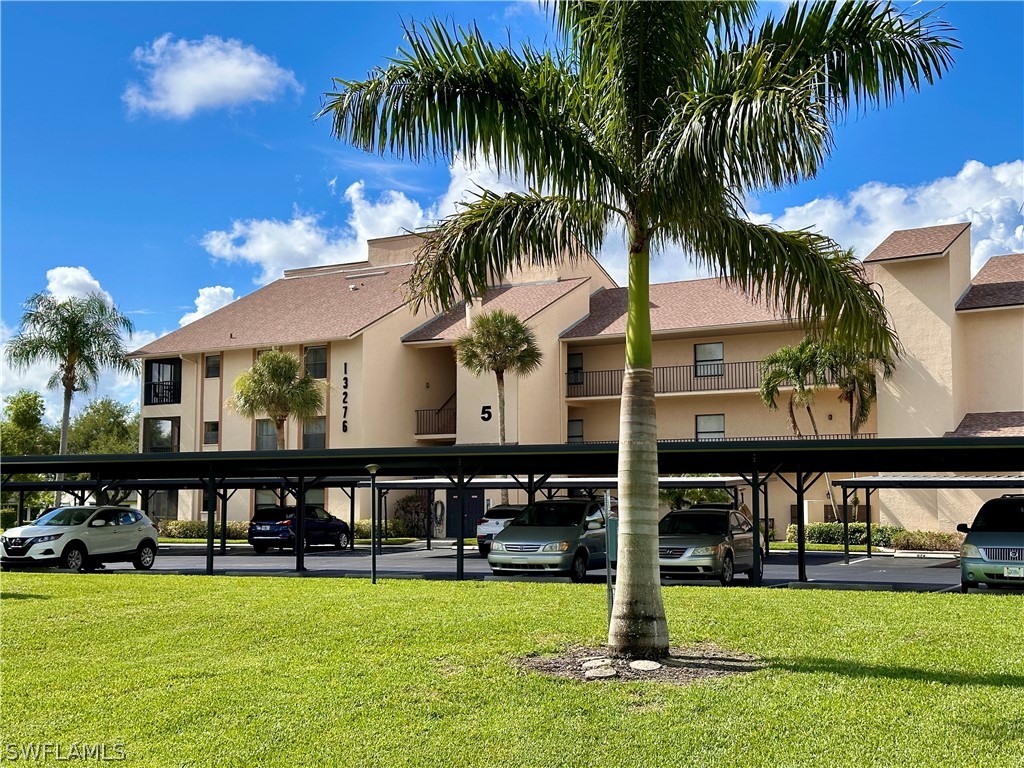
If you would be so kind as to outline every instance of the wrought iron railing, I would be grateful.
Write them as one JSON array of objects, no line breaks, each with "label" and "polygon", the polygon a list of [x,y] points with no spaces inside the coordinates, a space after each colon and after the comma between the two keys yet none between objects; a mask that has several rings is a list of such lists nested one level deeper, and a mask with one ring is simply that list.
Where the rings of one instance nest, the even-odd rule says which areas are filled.
[{"label": "wrought iron railing", "polygon": [[416,410],[416,435],[445,435],[456,434],[456,409],[451,408]]},{"label": "wrought iron railing", "polygon": [[145,394],[144,405],[152,405],[177,404],[181,402],[181,385],[180,381],[147,381],[145,384]]},{"label": "wrought iron railing", "polygon": [[[754,390],[759,389],[762,379],[760,361],[730,363],[701,363],[697,365],[654,367],[655,393],[675,393],[721,391]],[[624,369],[587,371],[574,370],[567,373],[567,397],[612,397],[621,395]]]}]

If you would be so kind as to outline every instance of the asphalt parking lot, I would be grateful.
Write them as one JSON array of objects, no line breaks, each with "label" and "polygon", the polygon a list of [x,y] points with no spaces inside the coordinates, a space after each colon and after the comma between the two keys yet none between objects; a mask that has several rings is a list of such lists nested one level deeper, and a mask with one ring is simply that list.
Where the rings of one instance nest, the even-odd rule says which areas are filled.
[{"label": "asphalt parking lot", "polygon": [[[875,554],[871,558],[853,552],[849,565],[844,563],[842,553],[807,552],[807,585],[834,588],[938,592],[960,590],[958,559],[951,557],[895,557],[890,554]],[[452,543],[441,541],[428,550],[422,542],[401,546],[386,546],[377,559],[378,580],[392,578],[455,579],[457,572],[457,552]],[[217,548],[214,563],[214,573],[239,576],[296,576],[294,553],[275,550],[258,556],[248,545],[230,545],[223,556]],[[368,546],[357,546],[354,551],[314,548],[305,555],[305,577],[333,577],[370,578],[371,556]],[[151,574],[204,574],[206,570],[206,550],[200,545],[162,545]],[[766,559],[763,584],[768,587],[785,588],[798,586],[797,552],[775,551]],[[466,580],[569,581],[559,578],[530,576],[494,577],[474,547],[466,547],[463,572]],[[679,584],[716,586],[717,582],[672,579],[664,582],[666,586]],[[133,571],[131,564],[107,564],[105,571],[111,573]],[[606,583],[605,570],[592,570],[587,579],[594,583]],[[737,576],[737,585],[748,583],[745,577]]]}]

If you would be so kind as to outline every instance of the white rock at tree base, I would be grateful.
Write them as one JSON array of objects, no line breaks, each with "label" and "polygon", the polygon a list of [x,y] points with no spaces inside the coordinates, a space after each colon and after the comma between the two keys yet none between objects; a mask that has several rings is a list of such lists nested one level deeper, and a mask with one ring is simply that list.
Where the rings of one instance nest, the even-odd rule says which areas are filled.
[{"label": "white rock at tree base", "polygon": [[661,668],[663,664],[649,660],[638,660],[630,662],[630,668],[639,671],[654,671]]}]

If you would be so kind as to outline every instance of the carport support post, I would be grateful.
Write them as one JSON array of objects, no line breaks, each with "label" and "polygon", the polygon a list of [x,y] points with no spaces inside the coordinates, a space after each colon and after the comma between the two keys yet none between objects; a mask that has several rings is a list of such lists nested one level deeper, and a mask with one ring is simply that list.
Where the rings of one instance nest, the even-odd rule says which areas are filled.
[{"label": "carport support post", "polygon": [[206,575],[213,575],[214,559],[215,517],[215,509],[216,477],[213,475],[211,466],[211,473],[207,480],[206,492],[207,522],[207,547],[206,570]]},{"label": "carport support post", "polygon": [[375,464],[368,464],[365,468],[370,473],[371,489],[371,507],[370,522],[371,526],[370,537],[371,563],[371,583],[375,585],[377,581],[376,558],[376,540],[377,532],[376,528],[377,524],[376,517],[376,474],[379,469],[379,465]]},{"label": "carport support post", "polygon": [[23,525],[24,521],[24,515],[25,493],[24,491],[19,491],[19,498],[17,510],[17,525],[19,526]]},{"label": "carport support post", "polygon": [[300,573],[305,570],[304,561],[305,537],[305,506],[306,484],[305,477],[301,476],[297,477],[296,492],[296,530],[295,543],[296,571]]},{"label": "carport support post", "polygon": [[804,484],[806,479],[804,474],[798,466],[796,474],[796,495],[797,517],[798,555],[798,580],[802,582],[808,581],[806,569],[805,526],[804,495],[805,489]]},{"label": "carport support post", "polygon": [[354,551],[355,529],[355,505],[356,487],[354,484],[350,489],[349,495],[350,503],[349,547],[350,551]]},{"label": "carport support post", "polygon": [[753,586],[761,586],[761,543],[759,474],[755,455],[751,473],[752,496],[753,534]]},{"label": "carport support post", "polygon": [[464,549],[465,527],[465,478],[461,456],[458,460],[457,473],[458,505],[458,518],[456,552],[457,554],[457,572],[456,577],[458,581],[464,580]]},{"label": "carport support post", "polygon": [[215,503],[220,500],[221,514],[221,555],[226,555],[227,541],[227,501],[226,496],[222,497],[219,493],[215,495]]},{"label": "carport support post", "polygon": [[872,489],[867,487],[865,490],[866,532],[866,556],[870,558],[872,554],[871,525],[871,505],[870,501]]},{"label": "carport support post", "polygon": [[849,516],[848,512],[849,494],[849,489],[843,485],[843,518],[844,540],[844,564],[850,564],[849,536]]}]

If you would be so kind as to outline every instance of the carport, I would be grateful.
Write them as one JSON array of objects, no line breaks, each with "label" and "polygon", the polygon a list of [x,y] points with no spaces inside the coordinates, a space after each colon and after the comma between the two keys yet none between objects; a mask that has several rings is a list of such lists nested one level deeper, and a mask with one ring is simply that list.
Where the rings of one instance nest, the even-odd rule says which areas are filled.
[{"label": "carport", "polygon": [[[844,509],[848,506],[850,490],[864,490],[868,509],[870,512],[870,496],[876,489],[925,489],[929,490],[950,489],[978,489],[1001,490],[1020,489],[1024,488],[1024,475],[977,475],[973,476],[953,475],[938,476],[932,475],[876,475],[833,481],[832,486],[842,488]],[[844,515],[844,560],[848,565],[850,557],[848,517]],[[872,554],[870,513],[866,517],[866,553],[869,558]]]},{"label": "carport", "polygon": [[[460,490],[476,478],[506,476],[520,479],[530,488],[540,479],[558,475],[611,477],[617,472],[618,446],[617,442],[540,445],[471,445],[295,451],[239,451],[88,456],[2,457],[1,491],[82,489],[81,481],[14,481],[14,474],[87,474],[90,490],[121,488],[142,490],[144,485],[202,489],[207,492],[207,573],[214,574],[215,536],[215,501],[218,495],[246,487],[278,487],[294,495],[298,506],[305,506],[305,491],[314,487],[340,487],[351,493],[368,480],[373,488],[383,478],[445,477]],[[978,438],[658,441],[658,471],[661,476],[712,473],[741,477],[752,490],[751,509],[755,524],[755,555],[759,555],[761,511],[769,477],[791,475],[799,505],[806,489],[824,472],[1021,472],[1024,468],[1024,437]],[[302,517],[298,516],[296,571],[303,572]],[[801,580],[805,580],[803,527],[800,515],[798,545]],[[459,552],[457,579],[462,577],[463,552]]]}]

